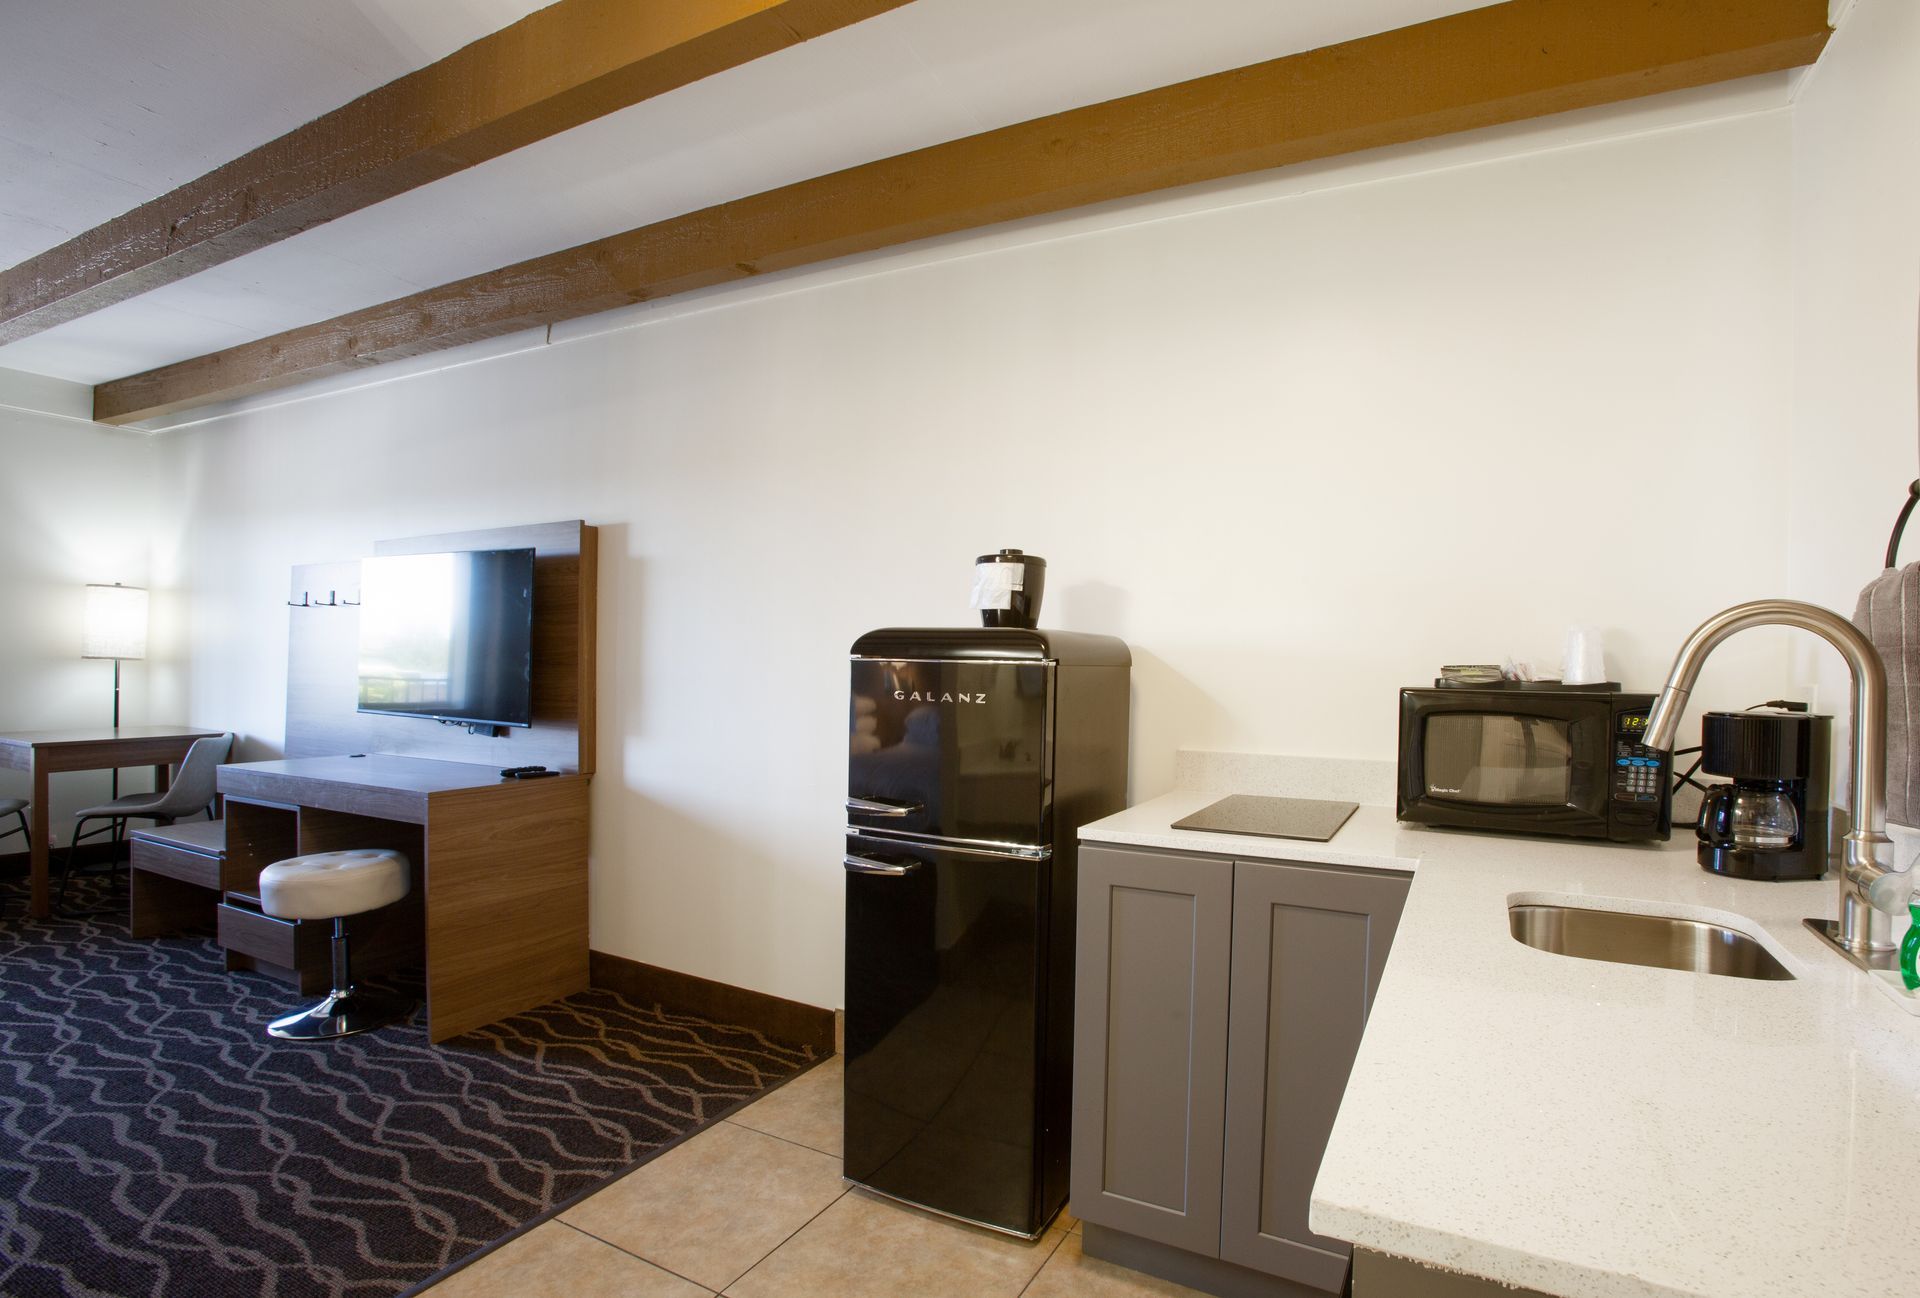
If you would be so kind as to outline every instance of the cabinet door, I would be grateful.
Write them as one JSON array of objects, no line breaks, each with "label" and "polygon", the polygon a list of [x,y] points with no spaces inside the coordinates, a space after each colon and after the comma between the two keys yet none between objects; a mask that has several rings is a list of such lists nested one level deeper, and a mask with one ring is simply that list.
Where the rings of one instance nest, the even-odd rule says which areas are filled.
[{"label": "cabinet door", "polygon": [[1231,1054],[1228,1073],[1221,1258],[1337,1293],[1348,1269],[1349,1246],[1307,1229],[1310,1195],[1409,885],[1407,876],[1285,864],[1242,862],[1236,864],[1232,950]]},{"label": "cabinet door", "polygon": [[1233,865],[1229,860],[1082,846],[1079,873],[1071,1205],[1084,1220],[1209,1256],[1218,1256]]}]

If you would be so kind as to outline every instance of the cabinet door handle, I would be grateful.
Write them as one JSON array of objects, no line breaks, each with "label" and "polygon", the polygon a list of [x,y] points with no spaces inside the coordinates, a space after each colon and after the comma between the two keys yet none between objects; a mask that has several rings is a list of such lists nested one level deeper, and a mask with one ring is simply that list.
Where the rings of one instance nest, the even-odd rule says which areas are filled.
[{"label": "cabinet door handle", "polygon": [[857,797],[847,797],[846,802],[846,811],[853,813],[885,817],[908,817],[924,810],[924,805],[919,803],[896,803]]},{"label": "cabinet door handle", "polygon": [[910,857],[896,858],[885,860],[849,854],[844,857],[843,865],[848,872],[864,874],[895,876],[903,876],[918,868],[921,861]]}]

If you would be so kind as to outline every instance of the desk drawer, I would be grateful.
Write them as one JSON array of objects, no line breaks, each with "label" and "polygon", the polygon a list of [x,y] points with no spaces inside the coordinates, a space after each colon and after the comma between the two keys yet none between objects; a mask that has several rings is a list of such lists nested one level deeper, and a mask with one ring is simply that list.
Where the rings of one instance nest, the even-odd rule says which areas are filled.
[{"label": "desk drawer", "polygon": [[130,856],[131,869],[161,875],[184,882],[215,890],[222,886],[222,868],[224,854],[210,854],[135,836],[131,839]]},{"label": "desk drawer", "polygon": [[266,915],[238,895],[230,894],[218,908],[217,923],[218,941],[227,949],[285,969],[304,972],[324,970],[330,963],[330,925],[285,920]]}]

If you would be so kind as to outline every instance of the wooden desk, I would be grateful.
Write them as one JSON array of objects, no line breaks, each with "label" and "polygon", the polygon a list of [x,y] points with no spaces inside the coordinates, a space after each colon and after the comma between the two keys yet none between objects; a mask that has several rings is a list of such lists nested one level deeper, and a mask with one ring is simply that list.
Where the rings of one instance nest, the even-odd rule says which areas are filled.
[{"label": "wooden desk", "polygon": [[31,878],[30,915],[43,919],[50,915],[49,868],[51,842],[49,828],[49,776],[54,773],[153,765],[157,790],[168,788],[170,765],[181,761],[195,740],[225,733],[174,725],[109,727],[0,734],[0,768],[31,772]]},{"label": "wooden desk", "polygon": [[322,757],[222,766],[218,785],[226,800],[227,850],[232,872],[245,877],[288,855],[360,847],[392,847],[409,853],[425,907],[427,1015],[430,1040],[442,1040],[588,987],[587,868],[589,776],[574,774],[524,781],[499,778],[498,767],[375,754],[363,757]]}]

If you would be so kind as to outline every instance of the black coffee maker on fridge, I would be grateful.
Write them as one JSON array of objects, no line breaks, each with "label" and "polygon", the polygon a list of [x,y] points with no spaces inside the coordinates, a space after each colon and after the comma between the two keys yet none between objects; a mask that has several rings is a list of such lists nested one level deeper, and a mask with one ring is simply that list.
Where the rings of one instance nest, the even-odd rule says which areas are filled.
[{"label": "black coffee maker on fridge", "polygon": [[1004,622],[976,628],[875,630],[852,646],[845,880],[846,927],[844,1176],[880,1194],[1004,1232],[1035,1238],[1064,1204],[1068,1183],[1077,833],[1080,826],[1126,805],[1130,651],[1113,637],[1041,630]]},{"label": "black coffee maker on fridge", "polygon": [[1828,826],[1830,717],[1802,712],[1760,709],[1747,712],[1706,712],[1702,724],[1702,770],[1734,781],[1711,786],[1702,805],[1698,827],[1697,859],[1704,870],[1733,877],[1771,881],[1819,879],[1828,869]]}]

